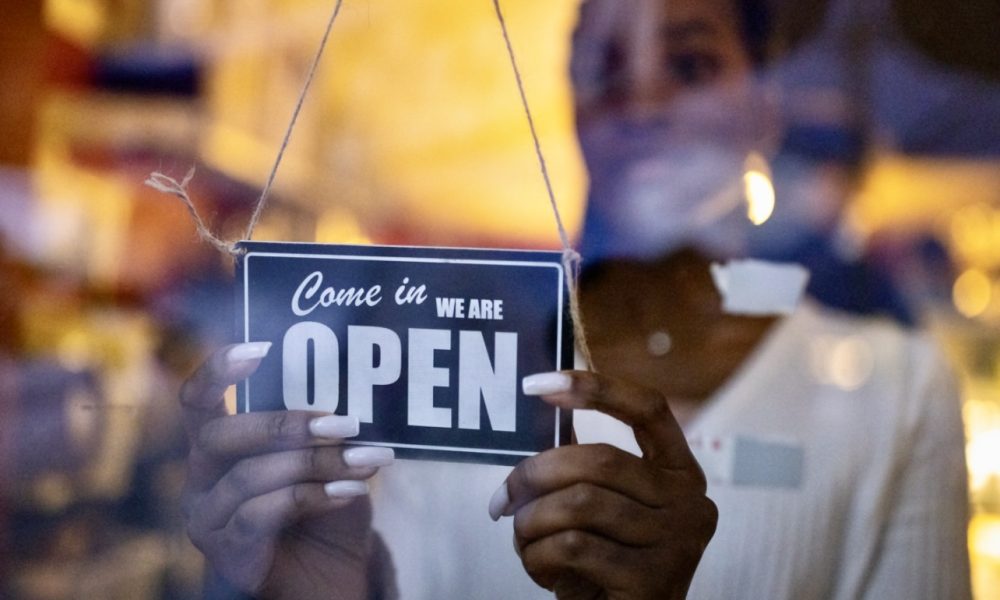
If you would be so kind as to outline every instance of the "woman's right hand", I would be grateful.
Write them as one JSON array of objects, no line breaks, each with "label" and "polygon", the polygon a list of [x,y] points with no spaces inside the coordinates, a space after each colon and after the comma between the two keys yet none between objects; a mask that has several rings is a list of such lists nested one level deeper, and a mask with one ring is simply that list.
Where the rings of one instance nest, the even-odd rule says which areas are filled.
[{"label": "woman's right hand", "polygon": [[253,374],[271,346],[265,342],[233,345],[217,352],[184,384],[180,396],[190,449],[183,507],[189,536],[206,557],[214,571],[239,590],[263,598],[330,598],[336,590],[338,598],[368,598],[369,565],[376,542],[372,527],[367,481],[382,467],[394,462],[392,449],[369,447],[344,448],[341,442],[358,434],[357,418],[302,411],[265,412],[229,415],[222,397],[226,389]]}]

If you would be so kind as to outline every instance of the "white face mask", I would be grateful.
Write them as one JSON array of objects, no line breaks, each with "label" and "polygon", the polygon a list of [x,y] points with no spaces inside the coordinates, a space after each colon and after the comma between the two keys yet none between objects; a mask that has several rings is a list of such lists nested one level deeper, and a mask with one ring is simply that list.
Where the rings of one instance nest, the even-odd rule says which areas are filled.
[{"label": "white face mask", "polygon": [[583,251],[588,260],[614,256],[653,258],[685,245],[695,246],[711,256],[732,256],[741,253],[747,220],[743,191],[743,177],[748,156],[767,142],[745,108],[746,104],[725,93],[704,93],[676,100],[652,117],[633,120],[624,115],[611,113],[593,118],[579,127],[581,147],[592,178]]},{"label": "white face mask", "polygon": [[[589,122],[580,132],[581,145],[592,178],[582,249],[587,260],[615,257],[656,258],[684,246],[694,246],[712,258],[750,257],[789,260],[806,240],[831,230],[838,219],[849,185],[849,175],[834,165],[791,156],[779,156],[772,175],[766,163],[759,168],[771,177],[777,196],[767,222],[759,226],[749,219],[744,177],[750,167],[749,157],[773,144],[781,128],[766,129],[746,123],[755,116],[746,110],[726,110],[725,103],[714,104],[711,119],[692,118],[689,103],[657,118],[637,122],[613,116]],[[712,104],[710,100],[698,104],[703,112]]]},{"label": "white face mask", "polygon": [[592,197],[592,202],[614,202],[614,208],[606,214],[617,238],[622,243],[619,252],[648,258],[664,254],[685,245],[695,246],[712,255],[731,255],[740,251],[739,231],[745,218],[738,209],[742,198],[740,184],[744,159],[740,152],[712,144],[689,144],[682,147],[664,147],[652,155],[621,167],[609,189],[610,197],[605,199]]}]

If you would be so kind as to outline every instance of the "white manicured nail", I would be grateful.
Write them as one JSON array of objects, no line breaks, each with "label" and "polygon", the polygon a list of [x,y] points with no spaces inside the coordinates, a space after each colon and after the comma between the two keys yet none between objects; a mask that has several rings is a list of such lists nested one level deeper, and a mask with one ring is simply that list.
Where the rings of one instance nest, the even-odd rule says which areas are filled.
[{"label": "white manicured nail", "polygon": [[507,512],[510,502],[508,487],[505,480],[498,489],[493,494],[489,502],[489,513],[492,520],[497,522]]},{"label": "white manicured nail", "polygon": [[367,483],[362,481],[356,481],[346,480],[344,481],[337,481],[328,483],[323,487],[327,495],[332,498],[348,498],[366,495],[369,493],[369,488]]},{"label": "white manicured nail", "polygon": [[268,353],[272,345],[272,342],[252,342],[239,344],[232,347],[226,352],[226,361],[231,364],[243,363],[264,358]]},{"label": "white manicured nail", "polygon": [[354,437],[359,434],[360,426],[359,420],[356,417],[333,415],[316,418],[309,422],[309,428],[310,432],[314,437],[333,439],[341,439]]},{"label": "white manicured nail", "polygon": [[393,464],[395,459],[393,448],[375,447],[354,447],[344,451],[342,455],[345,464],[351,467],[359,468],[374,467],[385,467]]},{"label": "white manicured nail", "polygon": [[572,378],[567,374],[560,372],[551,372],[532,375],[525,377],[522,382],[522,387],[524,395],[535,396],[546,395],[560,393],[569,391],[572,387]]}]

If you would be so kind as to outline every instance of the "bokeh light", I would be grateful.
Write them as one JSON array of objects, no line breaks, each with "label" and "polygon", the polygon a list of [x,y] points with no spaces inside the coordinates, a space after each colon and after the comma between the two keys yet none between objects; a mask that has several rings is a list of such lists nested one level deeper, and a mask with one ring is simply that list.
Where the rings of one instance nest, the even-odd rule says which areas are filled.
[{"label": "bokeh light", "polygon": [[845,391],[853,391],[861,388],[870,380],[875,368],[875,356],[869,340],[859,336],[823,336],[813,341],[810,348],[810,356],[813,375],[823,384],[834,386]]},{"label": "bokeh light", "polygon": [[776,193],[770,175],[770,170],[765,159],[758,154],[754,153],[748,157],[743,177],[748,219],[755,225],[760,226],[767,222],[771,217],[775,208],[776,200]]},{"label": "bokeh light", "polygon": [[961,314],[969,318],[974,318],[984,313],[992,301],[992,286],[989,277],[979,269],[969,269],[960,275],[953,286],[953,299],[955,307]]}]

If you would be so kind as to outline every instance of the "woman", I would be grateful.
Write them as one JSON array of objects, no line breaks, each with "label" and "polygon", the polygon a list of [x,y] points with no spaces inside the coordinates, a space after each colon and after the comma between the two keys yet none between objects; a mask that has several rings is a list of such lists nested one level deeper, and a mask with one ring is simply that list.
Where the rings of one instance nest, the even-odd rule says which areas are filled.
[{"label": "woman", "polygon": [[[748,151],[769,151],[776,142],[750,75],[772,45],[760,13],[728,0],[592,0],[584,5],[573,49],[579,136],[591,177],[591,197],[583,252],[594,264],[586,273],[582,298],[598,374],[570,372],[535,375],[524,380],[525,392],[563,408],[596,409],[626,422],[633,430],[642,458],[603,443],[562,447],[527,459],[514,469],[423,463],[393,464],[391,451],[341,447],[358,428],[352,419],[305,413],[224,415],[220,396],[225,387],[250,374],[269,349],[266,345],[242,345],[220,353],[187,384],[182,397],[193,444],[188,508],[191,536],[229,585],[261,597],[543,598],[619,598],[807,598],[968,597],[968,572],[964,549],[964,476],[958,408],[939,359],[927,343],[890,325],[832,316],[809,304],[786,319],[729,314],[708,272],[710,260],[752,253],[754,234],[727,208],[726,189],[740,178]],[[846,343],[867,367],[844,387],[823,359]],[[374,530],[371,503],[362,499],[373,476]]]}]

